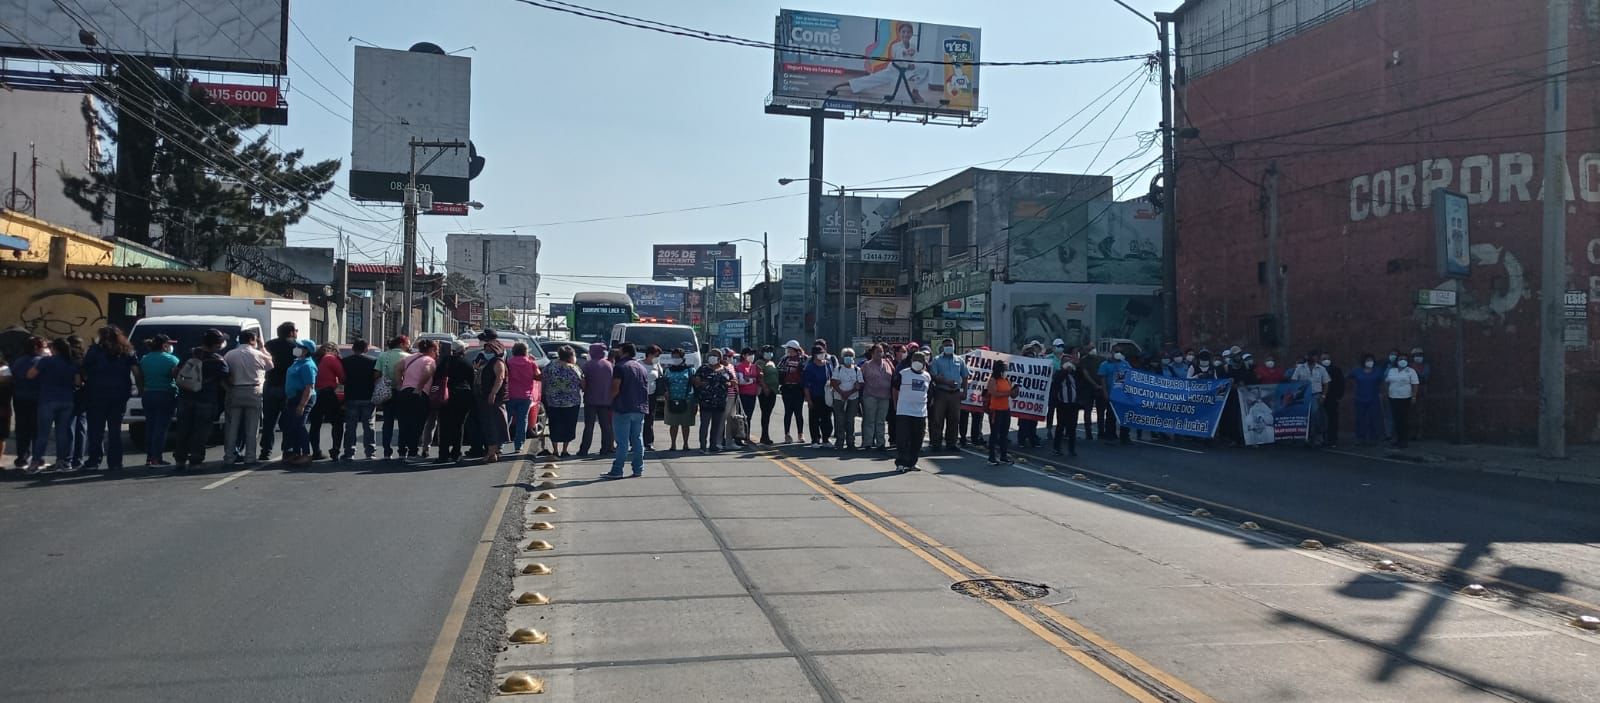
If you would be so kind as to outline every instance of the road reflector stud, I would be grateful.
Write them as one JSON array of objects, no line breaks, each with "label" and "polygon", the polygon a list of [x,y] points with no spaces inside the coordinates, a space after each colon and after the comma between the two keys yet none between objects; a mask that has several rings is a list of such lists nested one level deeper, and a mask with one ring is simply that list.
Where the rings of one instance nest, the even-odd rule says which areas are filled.
[{"label": "road reflector stud", "polygon": [[1162,503],[1163,499],[1159,495],[1151,494],[1145,497],[1146,502],[1155,503]]},{"label": "road reflector stud", "polygon": [[1319,550],[1324,549],[1323,543],[1318,540],[1312,539],[1305,539],[1299,544],[1300,548],[1308,550]]},{"label": "road reflector stud", "polygon": [[544,684],[542,680],[523,673],[516,673],[509,676],[501,682],[498,688],[502,693],[513,694],[540,694],[544,692]]},{"label": "road reflector stud", "polygon": [[552,493],[545,492],[543,493],[539,493],[535,498],[536,500],[543,501],[552,501],[557,499],[556,495]]},{"label": "road reflector stud", "polygon": [[539,478],[550,479],[558,478],[560,477],[558,473],[554,471],[543,471],[539,476]]},{"label": "road reflector stud", "polygon": [[1110,492],[1120,492],[1124,489],[1122,487],[1119,483],[1111,483],[1106,486],[1106,490]]},{"label": "road reflector stud", "polygon": [[1377,570],[1390,571],[1395,571],[1398,569],[1398,565],[1394,560],[1384,559],[1377,562],[1374,566]]},{"label": "road reflector stud", "polygon": [[1041,467],[1043,471],[1052,473],[1056,471],[1054,467],[1050,465],[1044,465]]},{"label": "road reflector stud", "polygon": [[527,575],[547,575],[552,573],[552,569],[543,563],[534,563],[526,565],[523,569],[521,573]]},{"label": "road reflector stud", "polygon": [[1487,597],[1491,594],[1486,587],[1480,584],[1470,584],[1460,590],[1463,595],[1475,597]]},{"label": "road reflector stud", "polygon": [[536,484],[535,488],[539,490],[548,490],[555,489],[559,487],[556,483],[547,480]]},{"label": "road reflector stud", "polygon": [[529,543],[526,548],[526,551],[546,551],[553,550],[553,545],[547,541],[541,540],[534,540]]},{"label": "road reflector stud", "polygon": [[1014,460],[1020,464],[1025,464],[1029,463],[1025,457],[1019,456]]},{"label": "road reflector stud", "polygon": [[541,467],[541,469],[546,470],[553,470],[559,468],[556,463],[546,461]]},{"label": "road reflector stud", "polygon": [[1074,473],[1071,478],[1072,480],[1081,481],[1087,481],[1088,477],[1082,473]]},{"label": "road reflector stud", "polygon": [[1211,516],[1211,512],[1204,508],[1197,508],[1190,512],[1191,517],[1203,518]]},{"label": "road reflector stud", "polygon": [[532,512],[538,514],[551,514],[557,512],[552,506],[544,505],[539,505],[534,508]]},{"label": "road reflector stud", "polygon": [[528,527],[532,530],[551,530],[555,527],[553,523],[540,521],[531,523]]},{"label": "road reflector stud", "polygon": [[1570,624],[1576,628],[1592,631],[1600,630],[1600,617],[1592,615],[1583,615],[1573,619]]},{"label": "road reflector stud", "polygon": [[511,633],[509,640],[514,643],[525,644],[544,644],[548,642],[548,636],[544,633],[532,628],[519,628]]},{"label": "road reflector stud", "polygon": [[524,592],[516,598],[515,602],[520,605],[548,605],[551,601],[541,593],[535,592]]},{"label": "road reflector stud", "polygon": [[1261,530],[1260,526],[1255,522],[1251,521],[1244,521],[1239,526],[1240,529],[1249,530]]}]

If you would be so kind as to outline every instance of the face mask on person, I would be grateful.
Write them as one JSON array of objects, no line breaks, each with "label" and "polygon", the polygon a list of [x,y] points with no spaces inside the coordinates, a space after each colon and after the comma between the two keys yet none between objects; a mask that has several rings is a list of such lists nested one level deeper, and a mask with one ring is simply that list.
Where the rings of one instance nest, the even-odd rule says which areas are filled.
[{"label": "face mask on person", "polygon": [[1403,369],[1408,367],[1408,363],[1405,359],[1402,359],[1397,362],[1397,367]]},{"label": "face mask on person", "polygon": [[304,357],[305,353],[305,349],[298,347],[294,348],[292,353],[294,357],[299,358]]},{"label": "face mask on person", "polygon": [[1419,363],[1423,362],[1424,357],[1421,355],[1416,355],[1412,357],[1412,362]]},{"label": "face mask on person", "polygon": [[1331,367],[1331,359],[1323,359],[1319,362],[1322,367]]},{"label": "face mask on person", "polygon": [[1267,360],[1265,363],[1265,368],[1272,369],[1276,367],[1276,363],[1275,360]]},{"label": "face mask on person", "polygon": [[1375,366],[1375,360],[1367,360],[1363,362],[1364,368],[1369,369],[1373,369]]},{"label": "face mask on person", "polygon": [[716,354],[711,354],[707,356],[707,362],[710,364],[718,364],[720,361],[720,356]]},{"label": "face mask on person", "polygon": [[685,362],[685,358],[675,356],[669,359],[668,364],[672,366],[682,366]]},{"label": "face mask on person", "polygon": [[483,355],[483,359],[486,361],[492,361],[497,358],[498,354],[494,352],[485,352]]},{"label": "face mask on person", "polygon": [[1113,353],[1113,359],[1117,361],[1123,361],[1125,357],[1123,353],[1119,352]]},{"label": "face mask on person", "polygon": [[823,354],[817,354],[812,357],[816,364],[821,364],[825,363],[826,356]]},{"label": "face mask on person", "polygon": [[854,366],[856,359],[853,355],[846,355],[842,357],[844,365],[849,366]]},{"label": "face mask on person", "polygon": [[1388,361],[1393,364],[1397,359],[1399,355],[1391,353],[1388,357]]},{"label": "face mask on person", "polygon": [[774,356],[773,352],[764,352],[763,355],[764,360],[773,360]]},{"label": "face mask on person", "polygon": [[1209,369],[1212,364],[1208,361],[1200,361],[1198,366],[1202,369]]},{"label": "face mask on person", "polygon": [[912,370],[919,373],[923,371],[924,367],[923,362],[919,361],[912,361],[911,366]]},{"label": "face mask on person", "polygon": [[948,356],[953,355],[955,348],[952,346],[945,346],[941,348],[941,354]]}]

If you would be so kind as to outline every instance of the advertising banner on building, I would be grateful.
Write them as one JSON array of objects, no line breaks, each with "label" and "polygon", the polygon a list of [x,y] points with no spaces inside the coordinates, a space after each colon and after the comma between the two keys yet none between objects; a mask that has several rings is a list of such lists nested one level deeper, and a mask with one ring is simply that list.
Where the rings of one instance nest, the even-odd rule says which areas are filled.
[{"label": "advertising banner on building", "polygon": [[892,278],[864,278],[860,282],[860,291],[862,296],[894,296],[897,290],[896,280]]},{"label": "advertising banner on building", "polygon": [[1270,444],[1278,441],[1305,440],[1309,435],[1311,404],[1313,398],[1309,381],[1288,381],[1282,383],[1241,386],[1237,390],[1240,397],[1239,405],[1246,445]]},{"label": "advertising banner on building", "polygon": [[901,200],[894,198],[848,196],[843,199],[844,212],[842,216],[839,211],[841,199],[835,196],[826,196],[821,204],[822,218],[819,241],[822,251],[835,256],[841,249],[841,222],[847,256],[852,260],[858,260],[865,241],[877,239],[878,232],[886,229],[889,222],[898,212]]},{"label": "advertising banner on building", "polygon": [[860,335],[874,342],[895,343],[905,343],[911,341],[912,335],[911,302],[910,297],[860,297],[858,307],[861,322],[858,328]]},{"label": "advertising banner on building", "polygon": [[784,340],[805,338],[806,295],[807,289],[806,267],[802,264],[783,264],[781,270],[778,337]]},{"label": "advertising banner on building", "polygon": [[719,258],[736,258],[736,249],[735,245],[673,244],[653,246],[652,279],[660,281],[671,280],[682,280],[690,278],[712,278],[715,274],[714,261]]},{"label": "advertising banner on building", "polygon": [[1047,358],[1024,357],[992,351],[976,350],[965,354],[964,359],[972,372],[961,404],[968,410],[984,412],[983,393],[988,387],[994,360],[1004,360],[1007,366],[1006,376],[1018,391],[1016,396],[1011,399],[1010,410],[1014,419],[1045,421],[1047,415],[1049,387],[1053,373],[1051,361]]},{"label": "advertising banner on building", "polygon": [[[118,57],[127,56],[154,67],[180,66],[190,70],[282,75],[287,72],[286,51],[288,3],[283,0],[147,0],[119,3],[115,0],[74,0],[70,5],[59,2],[20,0],[0,3],[0,26],[11,30],[0,34],[0,56],[18,56],[44,61],[106,62],[113,50]],[[94,30],[94,42],[87,46],[83,39],[86,28]]]},{"label": "advertising banner on building", "polygon": [[685,310],[687,289],[683,287],[645,284],[626,284],[625,291],[634,304],[636,314],[646,317],[666,317],[681,318]]},{"label": "advertising banner on building", "polygon": [[1468,215],[1469,203],[1467,196],[1441,188],[1433,190],[1433,214],[1436,245],[1437,269],[1441,276],[1453,278],[1469,278],[1471,271],[1470,240]]},{"label": "advertising banner on building", "polygon": [[[471,59],[467,57],[359,46],[355,47],[353,86],[352,145],[348,190],[353,198],[401,202],[413,161],[410,140],[470,142]],[[462,148],[439,150],[418,148],[417,155],[424,159],[438,158],[417,179],[419,190],[430,192],[432,201],[448,203],[470,202],[470,149]]]},{"label": "advertising banner on building", "polygon": [[715,291],[720,292],[726,292],[737,293],[741,291],[740,261],[735,258],[717,258],[715,262]]},{"label": "advertising banner on building", "polygon": [[899,112],[958,114],[972,113],[978,106],[978,71],[980,32],[975,28],[782,9],[777,19],[773,103],[798,107],[846,110],[891,108]]},{"label": "advertising banner on building", "polygon": [[1113,411],[1120,426],[1193,437],[1210,438],[1214,436],[1232,385],[1232,380],[1180,379],[1129,369],[1120,372],[1115,376],[1110,396]]},{"label": "advertising banner on building", "polygon": [[[1088,281],[1092,283],[1162,285],[1162,233],[1160,216],[1150,204],[1142,200],[1132,200],[1112,204],[1098,221],[1093,222],[1088,226],[1087,267]],[[1096,206],[1091,216],[1101,208]]]},{"label": "advertising banner on building", "polygon": [[550,303],[548,307],[548,316],[564,318],[572,312],[572,303]]}]

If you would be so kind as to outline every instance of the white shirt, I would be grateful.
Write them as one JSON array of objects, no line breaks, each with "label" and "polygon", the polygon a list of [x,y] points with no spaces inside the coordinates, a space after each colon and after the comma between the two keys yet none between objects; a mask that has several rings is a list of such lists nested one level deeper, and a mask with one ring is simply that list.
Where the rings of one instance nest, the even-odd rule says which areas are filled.
[{"label": "white shirt", "polygon": [[916,417],[927,417],[927,405],[929,389],[932,382],[931,375],[926,372],[917,372],[908,367],[897,374],[898,401],[895,405],[897,415]]},{"label": "white shirt", "polygon": [[657,391],[660,378],[664,375],[660,363],[652,364],[642,364],[646,368],[647,386],[647,394],[651,395],[655,395]]},{"label": "white shirt", "polygon": [[236,387],[245,387],[252,386],[258,391],[264,387],[266,372],[274,367],[270,354],[250,346],[239,346],[223,355],[223,361],[229,366],[228,385]]},{"label": "white shirt", "polygon": [[1392,399],[1409,399],[1413,397],[1413,385],[1420,383],[1419,378],[1414,369],[1393,367],[1387,371],[1385,378],[1388,390],[1388,397]]},{"label": "white shirt", "polygon": [[1298,381],[1310,381],[1313,394],[1323,394],[1325,385],[1331,381],[1329,374],[1320,364],[1311,365],[1298,363],[1291,375],[1291,380]]},{"label": "white shirt", "polygon": [[860,386],[864,383],[863,373],[858,366],[847,366],[841,365],[833,371],[831,379],[839,382],[838,392],[836,395],[850,396]]}]

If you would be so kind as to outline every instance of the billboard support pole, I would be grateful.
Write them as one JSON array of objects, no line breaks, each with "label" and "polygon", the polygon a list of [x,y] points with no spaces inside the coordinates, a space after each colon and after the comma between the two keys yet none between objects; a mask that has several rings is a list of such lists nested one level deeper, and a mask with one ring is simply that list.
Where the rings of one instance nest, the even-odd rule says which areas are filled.
[{"label": "billboard support pole", "polygon": [[1566,458],[1565,417],[1565,356],[1563,306],[1566,283],[1566,202],[1567,103],[1566,76],[1568,57],[1570,0],[1548,0],[1544,156],[1542,264],[1541,269],[1541,320],[1539,354],[1538,456],[1548,459]]},{"label": "billboard support pole", "polygon": [[839,186],[839,337],[833,341],[833,349],[842,351],[850,342],[850,335],[845,318],[845,291],[850,289],[850,257],[848,229],[844,220],[844,186]]},{"label": "billboard support pole", "polygon": [[[419,195],[417,180],[418,175],[441,156],[446,148],[466,148],[468,143],[460,141],[420,141],[413,138],[408,142],[410,158],[407,187],[404,199],[404,230],[402,282],[404,301],[404,312],[400,330],[402,334],[412,335],[411,309],[414,304],[414,273],[416,266],[416,244]],[[436,148],[440,150],[419,169],[416,162],[417,148]]]}]

